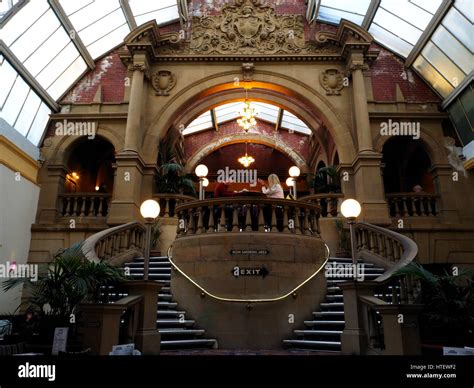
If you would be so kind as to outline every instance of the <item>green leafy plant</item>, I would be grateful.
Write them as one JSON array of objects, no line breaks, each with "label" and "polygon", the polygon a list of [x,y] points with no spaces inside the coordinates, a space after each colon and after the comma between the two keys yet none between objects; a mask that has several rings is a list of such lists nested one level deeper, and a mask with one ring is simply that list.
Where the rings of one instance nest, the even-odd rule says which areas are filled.
[{"label": "green leafy plant", "polygon": [[172,140],[166,138],[160,142],[159,147],[158,167],[158,172],[155,178],[155,187],[157,193],[172,193],[170,194],[187,193],[192,195],[196,195],[194,183],[189,175],[185,174],[184,166],[180,163],[179,163],[175,148]]},{"label": "green leafy plant", "polygon": [[55,256],[54,261],[38,274],[38,281],[32,281],[28,278],[12,278],[5,281],[2,288],[5,292],[21,285],[25,286],[29,296],[27,302],[27,311],[34,312],[42,316],[49,315],[68,317],[74,312],[78,304],[85,301],[94,302],[98,301],[100,294],[100,287],[125,280],[122,269],[113,266],[106,262],[91,262],[84,257],[81,248],[82,243],[61,251]]},{"label": "green leafy plant", "polygon": [[308,181],[309,187],[314,189],[315,193],[341,193],[340,177],[337,170],[337,166],[327,166],[319,169],[315,175],[310,174]]},{"label": "green leafy plant", "polygon": [[432,273],[416,263],[411,264],[397,271],[394,276],[402,276],[409,275],[421,281],[422,291],[416,302],[424,304],[422,323],[423,327],[429,331],[454,335],[453,341],[460,339],[466,340],[470,337],[473,341],[474,319],[474,285],[473,281],[474,274],[474,270],[461,270],[456,276],[445,271],[443,275],[439,276]]}]

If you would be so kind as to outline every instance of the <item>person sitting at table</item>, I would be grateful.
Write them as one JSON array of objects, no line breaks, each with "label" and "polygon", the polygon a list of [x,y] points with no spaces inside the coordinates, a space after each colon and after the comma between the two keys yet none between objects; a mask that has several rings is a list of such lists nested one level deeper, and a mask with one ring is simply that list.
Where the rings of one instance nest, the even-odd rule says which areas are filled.
[{"label": "person sitting at table", "polygon": [[[229,190],[229,182],[223,181],[217,184],[214,191],[214,198],[218,198],[233,197],[237,195],[236,192]],[[232,205],[225,205],[225,227],[229,232],[232,228],[233,209]],[[214,205],[214,212],[215,228],[217,229],[220,223],[220,219],[221,211],[219,205]]]},{"label": "person sitting at table", "polygon": [[[279,179],[276,174],[270,174],[268,177],[268,185],[266,185],[264,181],[260,179],[258,180],[262,187],[262,192],[268,197],[266,198],[284,199],[284,192]],[[271,205],[266,205],[263,210],[266,227],[267,231],[271,228],[272,214],[272,210]],[[282,230],[283,225],[282,214],[282,210],[281,206],[276,206],[276,217],[277,229]]]}]

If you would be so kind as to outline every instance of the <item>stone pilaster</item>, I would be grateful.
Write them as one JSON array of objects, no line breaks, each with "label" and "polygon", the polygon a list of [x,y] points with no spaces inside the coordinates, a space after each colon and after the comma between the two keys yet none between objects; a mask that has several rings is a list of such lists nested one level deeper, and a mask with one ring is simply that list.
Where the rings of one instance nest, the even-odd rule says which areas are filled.
[{"label": "stone pilaster", "polygon": [[[444,223],[459,223],[460,221],[459,207],[457,202],[459,198],[459,190],[456,186],[460,184],[453,180],[453,172],[455,172],[450,165],[438,164],[431,167],[430,172],[432,175],[436,190],[440,197],[437,201],[437,211],[440,217],[443,219]],[[462,172],[458,172],[459,176],[458,175],[459,180],[464,179]]]},{"label": "stone pilaster", "polygon": [[140,212],[140,206],[142,202],[142,192],[144,172],[144,163],[140,156],[134,153],[126,152],[116,155],[115,174],[113,195],[110,210],[107,221],[109,225],[116,225],[138,220],[142,220]]},{"label": "stone pilaster", "polygon": [[38,205],[38,211],[36,223],[39,224],[55,224],[58,216],[58,208],[59,194],[64,193],[67,170],[66,166],[62,164],[49,164],[47,167],[47,175],[46,180],[40,182],[41,186],[40,195]]}]

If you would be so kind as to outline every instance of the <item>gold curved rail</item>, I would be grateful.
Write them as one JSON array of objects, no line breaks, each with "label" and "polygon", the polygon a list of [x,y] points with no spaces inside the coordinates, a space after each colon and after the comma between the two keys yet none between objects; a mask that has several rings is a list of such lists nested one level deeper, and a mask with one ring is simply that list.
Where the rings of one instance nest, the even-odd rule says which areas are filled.
[{"label": "gold curved rail", "polygon": [[324,263],[313,274],[291,291],[279,297],[274,298],[262,299],[239,299],[220,297],[209,292],[190,277],[177,265],[173,262],[171,254],[172,244],[168,249],[167,255],[170,262],[173,267],[190,282],[202,292],[206,295],[216,300],[225,302],[240,303],[245,303],[249,304],[254,303],[266,303],[279,301],[284,299],[292,295],[303,286],[317,275],[325,266],[328,261],[330,256],[330,252],[329,247],[325,244],[327,254]]}]

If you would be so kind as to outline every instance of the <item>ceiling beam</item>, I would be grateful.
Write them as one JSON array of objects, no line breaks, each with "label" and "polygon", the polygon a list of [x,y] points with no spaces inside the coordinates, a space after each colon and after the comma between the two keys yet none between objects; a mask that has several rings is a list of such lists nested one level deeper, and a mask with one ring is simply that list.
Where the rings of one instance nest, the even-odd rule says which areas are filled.
[{"label": "ceiling beam", "polygon": [[381,1],[382,0],[371,0],[371,2],[369,6],[365,17],[362,23],[361,27],[368,31],[371,25],[380,5]]},{"label": "ceiling beam", "polygon": [[134,30],[137,26],[137,24],[134,16],[129,3],[129,0],[119,0],[119,2],[121,6],[123,12],[128,25],[129,25],[130,30]]},{"label": "ceiling beam", "polygon": [[39,83],[14,54],[6,45],[1,39],[0,42],[0,51],[5,58],[16,71],[18,74],[27,84],[41,99],[52,111],[57,112],[60,110],[59,105]]},{"label": "ceiling beam", "polygon": [[89,52],[77,33],[74,28],[72,24],[58,0],[48,0],[49,5],[50,4],[51,8],[56,15],[60,22],[63,27],[78,51],[90,69],[95,69],[95,63]]},{"label": "ceiling beam", "polygon": [[405,62],[405,67],[410,67],[419,55],[446,14],[450,9],[454,2],[454,0],[443,0],[443,1],[437,11],[428,25],[425,29],[420,38],[411,51],[407,58]]}]

